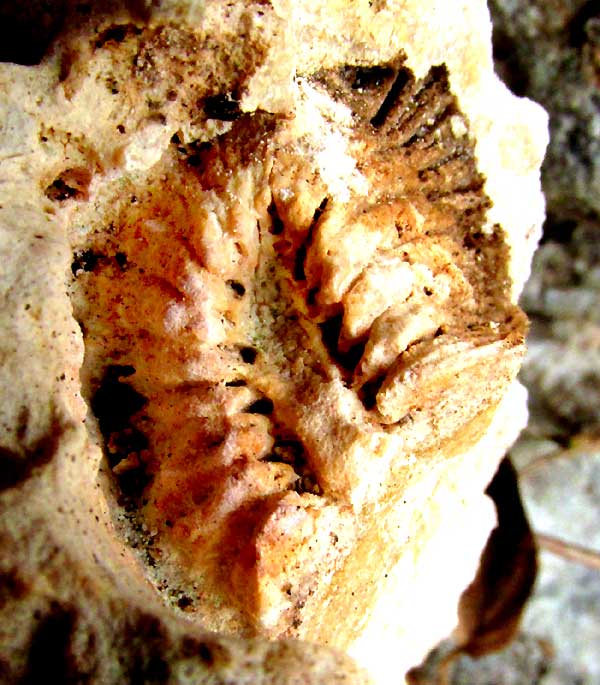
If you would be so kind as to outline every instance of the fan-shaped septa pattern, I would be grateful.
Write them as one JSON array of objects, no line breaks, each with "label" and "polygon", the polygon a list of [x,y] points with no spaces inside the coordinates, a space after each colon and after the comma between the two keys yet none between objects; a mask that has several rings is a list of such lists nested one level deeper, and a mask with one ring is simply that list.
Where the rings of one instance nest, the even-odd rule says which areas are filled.
[{"label": "fan-shaped septa pattern", "polygon": [[497,401],[516,373],[524,327],[522,316],[509,301],[506,272],[507,253],[501,230],[483,231],[487,200],[465,120],[459,112],[443,66],[434,67],[421,82],[400,61],[374,67],[349,66],[303,79],[300,91],[319,116],[314,121],[235,111],[229,131],[210,141],[183,142],[180,134],[150,172],[112,184],[100,200],[75,208],[70,229],[74,252],[72,299],[86,338],[86,356],[82,378],[113,468],[158,540],[154,559],[165,574],[175,573],[169,559],[174,553],[194,599],[184,609],[195,612],[208,627],[273,635],[302,635],[302,620],[320,610],[319,602],[362,531],[362,509],[380,495],[400,443],[431,447]]}]

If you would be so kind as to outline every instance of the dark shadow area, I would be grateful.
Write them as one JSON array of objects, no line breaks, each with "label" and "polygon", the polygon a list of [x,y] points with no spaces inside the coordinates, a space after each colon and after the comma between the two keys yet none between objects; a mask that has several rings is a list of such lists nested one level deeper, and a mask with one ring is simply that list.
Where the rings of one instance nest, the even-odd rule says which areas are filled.
[{"label": "dark shadow area", "polygon": [[[77,28],[83,22],[92,16],[97,18],[108,17],[123,9],[128,12],[132,20],[148,20],[149,10],[144,0],[125,0],[121,2],[106,0],[30,0],[19,2],[12,0],[0,0],[0,62],[10,62],[27,66],[37,65],[43,60],[55,38],[66,28]],[[100,39],[114,40],[119,37],[120,27],[115,32],[100,37]]]},{"label": "dark shadow area", "polygon": [[529,91],[529,80],[527,70],[524,68],[519,55],[519,51],[512,37],[505,31],[501,28],[495,25],[493,31],[493,53],[496,71],[498,75],[516,95],[522,97]]},{"label": "dark shadow area", "polygon": [[67,12],[68,0],[31,0],[27,2],[17,2],[9,0],[0,0],[0,62],[11,62],[29,66],[39,64],[45,55],[53,40],[63,27]]}]

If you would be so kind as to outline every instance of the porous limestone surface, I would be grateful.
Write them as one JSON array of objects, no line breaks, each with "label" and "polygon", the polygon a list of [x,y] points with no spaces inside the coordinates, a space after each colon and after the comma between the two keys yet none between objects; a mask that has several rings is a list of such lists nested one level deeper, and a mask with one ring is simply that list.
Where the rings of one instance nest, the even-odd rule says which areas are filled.
[{"label": "porous limestone surface", "polygon": [[516,304],[538,236],[543,209],[537,172],[546,142],[545,115],[535,104],[512,97],[492,72],[489,17],[484,2],[317,2],[186,2],[170,0],[148,7],[132,3],[57,3],[63,30],[39,65],[0,65],[0,246],[2,257],[0,556],[2,579],[0,673],[6,682],[119,682],[131,680],[177,683],[394,683],[454,626],[458,598],[475,574],[479,554],[494,523],[493,506],[482,492],[525,420],[525,395],[515,379],[524,352],[525,318]]}]

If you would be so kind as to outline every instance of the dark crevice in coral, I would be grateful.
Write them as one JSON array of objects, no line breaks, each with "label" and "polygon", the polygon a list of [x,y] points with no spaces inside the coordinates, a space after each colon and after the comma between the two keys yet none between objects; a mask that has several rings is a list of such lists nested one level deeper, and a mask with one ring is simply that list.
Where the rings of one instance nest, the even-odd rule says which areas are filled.
[{"label": "dark crevice in coral", "polygon": [[142,33],[142,29],[132,24],[121,24],[111,26],[98,35],[94,46],[98,49],[103,48],[108,43],[121,43],[127,37],[130,35],[139,35]]},{"label": "dark crevice in coral", "polygon": [[271,222],[270,233],[274,235],[279,235],[283,233],[284,229],[284,224],[278,213],[277,206],[273,200],[268,207],[268,213],[271,218]]},{"label": "dark crevice in coral", "polygon": [[175,133],[172,137],[170,142],[176,148],[179,158],[183,160],[186,164],[200,172],[204,168],[206,158],[213,148],[213,143],[206,141],[192,141],[188,143],[182,143],[179,134]]},{"label": "dark crevice in coral", "polygon": [[313,217],[309,231],[310,232],[315,228],[328,205],[329,198],[325,196],[315,211]]},{"label": "dark crevice in coral", "polygon": [[50,200],[59,202],[78,197],[79,191],[75,188],[70,186],[62,179],[58,178],[50,185],[45,189],[45,194]]},{"label": "dark crevice in coral", "polygon": [[426,90],[436,84],[441,84],[443,91],[449,91],[449,74],[446,65],[442,64],[432,66],[424,80],[423,90]]},{"label": "dark crevice in coral", "polygon": [[99,261],[104,258],[104,255],[95,252],[91,249],[74,252],[71,268],[72,274],[76,277],[79,272],[92,272],[96,267]]},{"label": "dark crevice in coral", "polygon": [[135,427],[129,427],[121,431],[111,434],[109,444],[109,452],[108,456],[110,466],[113,467],[117,465],[125,458],[132,453],[138,453],[149,448],[149,440],[144,433]]},{"label": "dark crevice in coral", "polygon": [[259,414],[267,416],[273,413],[274,407],[273,401],[266,397],[265,398],[261,398],[255,401],[244,410],[246,413],[255,414]]},{"label": "dark crevice in coral", "polygon": [[294,491],[300,494],[306,493],[316,495],[322,495],[323,491],[316,479],[313,473],[302,475],[294,484]]},{"label": "dark crevice in coral", "polygon": [[210,96],[204,102],[204,112],[207,118],[225,121],[234,121],[240,118],[242,114],[240,107],[239,101],[226,94],[218,94],[220,95]]},{"label": "dark crevice in coral", "polygon": [[293,466],[304,461],[304,448],[300,440],[292,438],[276,438],[272,450],[267,456],[263,458],[263,461],[283,463],[289,464]]},{"label": "dark crevice in coral", "polygon": [[321,202],[314,212],[313,218],[309,227],[306,237],[297,250],[294,260],[293,271],[293,278],[297,281],[302,281],[306,280],[305,267],[307,253],[313,240],[314,232],[322,215],[326,208],[329,201],[329,197],[325,197]]},{"label": "dark crevice in coral", "polygon": [[258,353],[256,349],[252,347],[242,347],[240,350],[240,355],[244,363],[252,365],[255,363]]},{"label": "dark crevice in coral", "polygon": [[[146,471],[143,465],[126,470],[118,475],[118,481],[119,487],[124,498],[133,498],[138,501],[142,494],[151,481],[151,477]],[[125,504],[126,499],[118,498],[121,505]]]},{"label": "dark crevice in coral", "polygon": [[[420,126],[414,134],[406,141],[402,143],[402,148],[409,148],[425,139],[439,129],[443,122],[458,113],[455,104],[450,104],[424,124]],[[438,168],[452,159],[449,158],[434,168]]]},{"label": "dark crevice in coral", "polygon": [[456,188],[444,189],[438,189],[430,191],[426,193],[426,198],[432,202],[447,198],[451,200],[456,196],[468,196],[470,193],[474,195],[474,201],[477,203],[481,202],[489,204],[489,200],[484,193],[484,179],[480,177],[472,180],[468,185],[463,185],[458,180]]},{"label": "dark crevice in coral", "polygon": [[[465,132],[456,134],[453,117],[461,114],[455,98],[451,91],[447,67],[443,64],[434,65],[423,79],[416,81],[410,71],[403,67],[400,55],[395,62],[386,64],[360,74],[355,67],[346,67],[332,77],[325,73],[320,77],[332,95],[352,108],[357,118],[367,125],[369,136],[376,136],[373,163],[382,162],[384,171],[392,162],[392,155],[397,161],[399,175],[405,165],[417,172],[418,185],[414,190],[441,210],[454,214],[453,222],[460,234],[476,228],[484,218],[483,214],[491,205],[484,191],[484,177],[478,172],[472,143]],[[383,101],[374,115],[365,114],[370,111],[360,94],[366,85],[378,88]],[[390,74],[397,74],[390,84]],[[369,93],[371,101],[375,93]]]},{"label": "dark crevice in coral", "polygon": [[316,298],[319,292],[320,288],[318,287],[314,287],[310,289],[309,289],[307,293],[306,300],[308,305],[312,307],[316,305]]},{"label": "dark crevice in coral", "polygon": [[128,264],[128,259],[126,254],[122,252],[117,252],[114,257],[114,258],[117,263],[117,264],[121,270],[125,270]]},{"label": "dark crevice in coral", "polygon": [[299,281],[306,281],[305,267],[305,263],[307,252],[307,245],[310,238],[310,234],[306,240],[298,249],[294,258],[293,275],[294,280]]},{"label": "dark crevice in coral", "polygon": [[373,127],[378,128],[382,126],[386,121],[404,90],[413,80],[413,76],[410,70],[402,68],[399,72],[376,114],[372,117],[371,122]]},{"label": "dark crevice in coral", "polygon": [[127,383],[124,383],[119,379],[135,375],[135,367],[128,365],[114,365],[106,368],[104,377],[91,400],[91,407],[98,421],[101,432],[106,436],[126,428],[129,424],[131,417],[147,404],[147,399]]},{"label": "dark crevice in coral", "polygon": [[245,295],[246,289],[244,285],[238,281],[234,280],[227,280],[227,284],[232,290],[236,296],[236,297],[241,298]]},{"label": "dark crevice in coral", "polygon": [[348,67],[344,69],[344,74],[351,83],[351,89],[360,91],[378,89],[394,77],[394,69],[389,66],[378,66],[368,67]]},{"label": "dark crevice in coral", "polygon": [[109,466],[113,469],[126,460],[131,460],[127,468],[118,470],[116,476],[119,487],[123,495],[129,497],[140,497],[143,491],[150,481],[150,477],[146,472],[144,464],[139,455],[150,447],[148,439],[142,431],[132,424],[132,417],[140,411],[147,403],[147,399],[129,384],[122,382],[121,378],[132,376],[135,372],[135,368],[129,365],[116,365],[107,367],[104,377],[92,397],[90,404],[105,442],[105,451]]},{"label": "dark crevice in coral", "polygon": [[338,347],[338,343],[343,321],[343,315],[341,313],[328,319],[320,324],[319,325],[323,342],[332,357],[336,356]]},{"label": "dark crevice in coral", "polygon": [[344,367],[350,370],[354,370],[363,356],[367,341],[366,339],[354,344],[343,350],[338,350],[338,360]]},{"label": "dark crevice in coral", "polygon": [[455,149],[451,150],[449,154],[444,155],[435,161],[423,166],[418,167],[418,179],[424,181],[428,180],[430,173],[438,171],[448,164],[459,161],[469,162],[468,156],[463,148],[457,146]]},{"label": "dark crevice in coral", "polygon": [[294,484],[293,489],[300,494],[307,493],[318,495],[322,495],[323,491],[315,474],[310,467],[303,444],[298,438],[292,438],[286,435],[285,437],[276,437],[272,450],[263,460],[268,462],[283,463],[290,465],[298,476]]},{"label": "dark crevice in coral", "polygon": [[319,325],[323,342],[330,355],[335,362],[344,369],[348,371],[353,371],[359,362],[364,352],[366,340],[362,340],[344,349],[340,347],[340,334],[343,322],[343,314],[340,313],[333,316],[321,323]]},{"label": "dark crevice in coral", "polygon": [[70,199],[81,200],[88,200],[88,189],[92,179],[92,173],[89,169],[82,167],[76,167],[64,170],[45,190],[45,195],[51,200],[57,202],[63,202]]},{"label": "dark crevice in coral", "polygon": [[363,384],[358,393],[358,396],[366,410],[373,410],[376,406],[376,397],[385,379],[386,375],[387,374],[383,373],[370,380]]}]

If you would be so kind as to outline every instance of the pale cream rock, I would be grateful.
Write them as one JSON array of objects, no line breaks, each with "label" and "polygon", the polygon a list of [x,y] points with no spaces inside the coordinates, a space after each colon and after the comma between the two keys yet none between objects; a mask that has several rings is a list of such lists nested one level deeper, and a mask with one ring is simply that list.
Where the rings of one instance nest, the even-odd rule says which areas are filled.
[{"label": "pale cream rock", "polygon": [[[522,355],[525,320],[515,306],[544,217],[538,170],[547,140],[545,113],[534,104],[513,97],[493,74],[490,23],[484,0],[275,1],[269,3],[165,0],[143,14],[120,3],[83,19],[72,6],[65,34],[39,66],[0,65],[0,227],[2,309],[0,436],[2,451],[0,566],[11,595],[3,607],[0,652],[10,682],[30,677],[37,631],[54,627],[73,661],[65,665],[95,683],[120,682],[139,664],[176,682],[295,683],[301,668],[305,683],[393,683],[454,627],[459,596],[472,579],[495,515],[483,491],[526,418],[524,393],[515,380]],[[100,446],[114,457],[122,440],[142,433],[150,446],[131,448],[115,469],[121,478],[145,463],[153,475],[138,523],[125,508]],[[145,405],[110,429],[98,410],[98,388],[105,382]],[[30,623],[37,610],[42,629]]]}]

